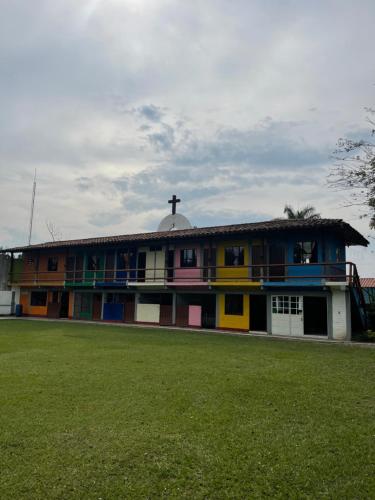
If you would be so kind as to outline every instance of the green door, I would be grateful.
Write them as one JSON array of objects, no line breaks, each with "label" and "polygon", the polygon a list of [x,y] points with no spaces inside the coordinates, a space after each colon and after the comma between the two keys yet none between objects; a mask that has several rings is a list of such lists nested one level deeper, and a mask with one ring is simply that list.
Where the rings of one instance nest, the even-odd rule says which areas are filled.
[{"label": "green door", "polygon": [[87,293],[75,292],[74,313],[74,319],[92,320],[93,298],[93,293]]}]

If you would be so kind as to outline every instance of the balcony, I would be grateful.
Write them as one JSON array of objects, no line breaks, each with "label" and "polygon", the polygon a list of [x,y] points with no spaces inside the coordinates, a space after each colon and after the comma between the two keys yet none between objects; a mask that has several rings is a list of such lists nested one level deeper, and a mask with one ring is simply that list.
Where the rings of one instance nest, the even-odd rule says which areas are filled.
[{"label": "balcony", "polygon": [[301,264],[283,264],[238,266],[234,267],[224,266],[198,266],[194,268],[195,273],[183,274],[180,267],[148,268],[138,268],[122,270],[116,269],[79,270],[62,272],[34,272],[13,271],[10,277],[11,285],[26,287],[49,287],[92,288],[168,287],[172,288],[181,287],[261,287],[267,288],[278,287],[284,287],[325,286],[337,284],[352,284],[355,273],[355,264],[348,262],[340,262],[338,263]]},{"label": "balcony", "polygon": [[27,272],[20,270],[15,270],[10,273],[9,278],[9,284],[15,286],[24,287],[35,286],[42,287],[44,286],[49,287],[53,286],[58,287],[64,286],[65,280],[65,273],[59,271],[55,272],[47,271],[33,271]]}]

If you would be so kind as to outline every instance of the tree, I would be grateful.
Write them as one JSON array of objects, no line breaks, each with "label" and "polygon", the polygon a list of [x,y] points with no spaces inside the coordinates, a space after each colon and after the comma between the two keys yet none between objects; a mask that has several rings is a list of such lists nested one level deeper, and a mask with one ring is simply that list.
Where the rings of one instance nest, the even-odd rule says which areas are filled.
[{"label": "tree", "polygon": [[62,239],[62,235],[61,232],[52,221],[46,220],[46,227],[51,237],[53,242]]},{"label": "tree", "polygon": [[363,207],[365,210],[361,217],[369,218],[369,224],[371,228],[375,229],[375,144],[371,139],[375,134],[375,110],[370,108],[364,108],[368,114],[367,120],[370,127],[369,134],[370,139],[353,140],[340,138],[337,144],[337,148],[334,153],[335,164],[329,177],[329,184],[334,188],[341,190],[345,190],[350,192],[350,198],[349,205],[357,205]]},{"label": "tree", "polygon": [[320,214],[316,212],[315,208],[312,206],[308,205],[299,210],[295,210],[291,205],[285,205],[284,210],[284,214],[286,214],[288,219],[308,219],[312,220],[321,218]]}]

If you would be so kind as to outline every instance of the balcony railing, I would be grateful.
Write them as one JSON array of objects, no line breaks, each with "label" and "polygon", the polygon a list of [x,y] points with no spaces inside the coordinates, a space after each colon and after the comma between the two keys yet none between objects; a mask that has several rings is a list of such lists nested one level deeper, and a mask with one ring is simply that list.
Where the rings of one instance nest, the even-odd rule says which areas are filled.
[{"label": "balcony railing", "polygon": [[[335,263],[323,262],[325,263],[301,264],[267,264],[243,266],[198,266],[193,268],[179,267],[116,269],[101,269],[91,270],[79,269],[62,272],[35,271],[29,272],[13,272],[10,276],[10,282],[14,284],[31,285],[45,285],[59,283],[66,286],[123,286],[146,283],[152,284],[177,285],[209,284],[213,283],[218,284],[232,282],[240,283],[259,282],[264,284],[271,283],[309,283],[329,281],[337,281],[352,284],[359,279],[355,264],[351,262],[341,262]],[[183,275],[179,274],[183,271]]]}]

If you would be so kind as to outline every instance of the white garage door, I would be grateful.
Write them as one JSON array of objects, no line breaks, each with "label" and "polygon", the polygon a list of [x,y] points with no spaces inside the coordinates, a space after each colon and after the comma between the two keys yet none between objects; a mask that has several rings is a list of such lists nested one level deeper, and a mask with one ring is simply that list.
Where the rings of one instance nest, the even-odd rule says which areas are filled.
[{"label": "white garage door", "polygon": [[272,297],[272,334],[279,335],[299,336],[303,336],[304,331],[303,324],[303,296],[287,295],[276,295]]}]

